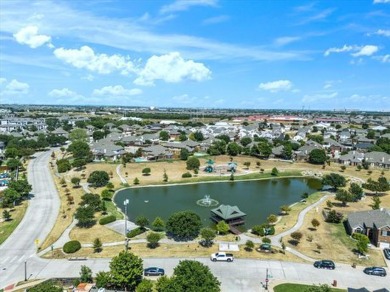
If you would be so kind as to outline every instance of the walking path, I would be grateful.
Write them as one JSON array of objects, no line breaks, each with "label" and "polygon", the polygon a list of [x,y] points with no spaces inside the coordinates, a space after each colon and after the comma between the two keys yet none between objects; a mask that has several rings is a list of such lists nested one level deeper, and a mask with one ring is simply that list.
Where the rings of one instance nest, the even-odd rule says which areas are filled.
[{"label": "walking path", "polygon": [[121,169],[121,164],[119,164],[116,168],[116,172],[120,179],[123,184],[126,184],[127,183],[126,179],[121,175],[120,167]]}]

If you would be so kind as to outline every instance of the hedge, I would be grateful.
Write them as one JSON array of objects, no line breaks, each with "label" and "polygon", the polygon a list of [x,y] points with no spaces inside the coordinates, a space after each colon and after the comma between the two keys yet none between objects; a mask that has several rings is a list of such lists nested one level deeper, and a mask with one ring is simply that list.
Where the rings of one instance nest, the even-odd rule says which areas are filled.
[{"label": "hedge", "polygon": [[81,249],[81,243],[79,241],[75,240],[71,241],[70,241],[64,244],[63,249],[64,252],[67,253],[74,253]]},{"label": "hedge", "polygon": [[145,232],[147,230],[145,229],[141,229],[143,228],[139,227],[135,229],[134,229],[127,233],[127,237],[130,238],[132,238]]},{"label": "hedge", "polygon": [[102,225],[103,225],[116,221],[116,219],[115,215],[108,215],[110,216],[103,217],[99,220],[99,224]]},{"label": "hedge", "polygon": [[192,176],[192,174],[188,172],[182,174],[182,178],[191,178]]}]

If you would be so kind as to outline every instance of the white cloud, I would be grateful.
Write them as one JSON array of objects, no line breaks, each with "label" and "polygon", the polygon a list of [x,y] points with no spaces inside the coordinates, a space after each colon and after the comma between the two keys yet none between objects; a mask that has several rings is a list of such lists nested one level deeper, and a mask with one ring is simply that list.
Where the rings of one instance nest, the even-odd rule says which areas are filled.
[{"label": "white cloud", "polygon": [[29,84],[17,81],[18,80],[14,79],[9,82],[6,81],[8,80],[4,78],[0,78],[0,83],[1,87],[0,96],[11,95],[15,95],[28,94],[29,92],[29,88],[30,88]]},{"label": "white cloud", "polygon": [[139,76],[135,79],[134,83],[140,85],[154,85],[154,80],[162,80],[169,83],[176,83],[185,80],[201,81],[209,79],[211,76],[211,71],[202,63],[198,63],[191,60],[184,60],[178,52],[172,52],[168,54],[160,56],[153,56],[149,58],[144,68],[139,72]]},{"label": "white cloud", "polygon": [[302,38],[300,37],[290,37],[286,36],[288,37],[280,37],[278,38],[274,41],[277,46],[283,46],[289,44],[293,42],[299,41]]},{"label": "white cloud", "polygon": [[93,95],[98,96],[104,96],[119,97],[132,96],[142,94],[142,90],[137,88],[131,89],[126,89],[122,86],[120,85],[116,85],[114,86],[107,86],[100,89],[96,89],[93,91]]},{"label": "white cloud", "polygon": [[326,9],[314,15],[305,18],[298,24],[305,24],[317,21],[321,21],[325,19],[329,16],[334,12],[334,9],[328,8],[330,9]]},{"label": "white cloud", "polygon": [[49,92],[48,95],[52,97],[58,98],[67,97],[74,97],[78,95],[76,92],[72,91],[67,88],[64,88],[60,89],[55,89]]},{"label": "white cloud", "polygon": [[384,63],[390,63],[390,54],[385,55],[376,57],[376,59],[377,59]]},{"label": "white cloud", "polygon": [[258,87],[259,89],[268,91],[273,93],[281,91],[288,91],[292,89],[293,85],[293,84],[291,81],[287,80],[279,80],[277,81],[270,82],[264,83],[260,83]]},{"label": "white cloud", "polygon": [[390,0],[374,0],[374,4],[383,3],[390,3]]},{"label": "white cloud", "polygon": [[321,100],[327,100],[332,99],[338,96],[338,92],[333,92],[331,93],[321,93],[309,95],[304,95],[303,99],[302,97],[302,102],[304,103],[308,103],[317,102]]},{"label": "white cloud", "polygon": [[352,54],[352,56],[356,57],[363,56],[370,56],[376,53],[379,49],[377,46],[371,45],[368,45],[361,47],[358,52]]},{"label": "white cloud", "polygon": [[335,53],[348,52],[356,49],[356,46],[351,46],[345,45],[341,48],[331,48],[325,51],[324,55],[327,56],[328,56],[332,53]]},{"label": "white cloud", "polygon": [[188,10],[190,7],[195,6],[216,6],[217,2],[217,0],[177,0],[171,4],[163,6],[160,10],[160,13],[164,14],[173,12],[182,11]]},{"label": "white cloud", "polygon": [[17,42],[21,44],[25,44],[31,47],[32,48],[37,48],[47,43],[50,48],[54,47],[53,46],[50,42],[51,41],[51,37],[46,35],[38,34],[38,27],[34,26],[26,26],[13,35]]},{"label": "white cloud", "polygon": [[374,33],[374,34],[383,36],[390,37],[390,30],[386,30],[380,29],[379,30]]},{"label": "white cloud", "polygon": [[204,20],[203,21],[202,23],[205,25],[214,24],[225,22],[230,19],[230,17],[226,15],[221,15],[219,16],[212,17]]},{"label": "white cloud", "polygon": [[108,74],[118,70],[122,74],[126,75],[130,73],[135,72],[135,67],[132,61],[128,57],[124,57],[120,55],[116,55],[96,54],[89,46],[83,46],[79,49],[69,49],[59,48],[54,51],[54,55],[59,59],[67,63],[72,65],[77,68],[84,69],[102,74]]}]

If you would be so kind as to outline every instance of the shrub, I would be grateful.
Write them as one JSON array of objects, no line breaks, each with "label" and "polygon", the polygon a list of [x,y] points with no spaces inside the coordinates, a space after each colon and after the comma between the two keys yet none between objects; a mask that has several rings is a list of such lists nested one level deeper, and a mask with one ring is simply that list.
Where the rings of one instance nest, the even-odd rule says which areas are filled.
[{"label": "shrub", "polygon": [[63,249],[64,252],[67,253],[74,253],[81,249],[81,244],[80,242],[76,240],[72,240],[64,244]]},{"label": "shrub", "polygon": [[99,224],[102,225],[103,225],[116,221],[116,217],[113,215],[108,215],[110,216],[103,217],[99,220]]},{"label": "shrub", "polygon": [[134,229],[127,233],[127,237],[130,238],[132,238],[145,232],[145,229],[143,229],[139,227],[135,229]]},{"label": "shrub", "polygon": [[262,224],[260,225],[256,225],[252,227],[252,233],[256,235],[262,236],[267,235],[273,235],[275,232],[275,227],[267,224]]},{"label": "shrub", "polygon": [[271,172],[271,175],[274,176],[278,176],[279,172],[277,168],[275,167],[274,167]]},{"label": "shrub", "polygon": [[263,243],[267,243],[270,244],[271,243],[271,239],[267,237],[263,237],[262,240]]},{"label": "shrub", "polygon": [[182,178],[191,178],[192,176],[192,174],[188,172],[182,174]]},{"label": "shrub", "polygon": [[326,221],[330,223],[340,223],[342,221],[343,217],[344,216],[340,213],[335,211],[336,210],[331,210],[327,215]]}]

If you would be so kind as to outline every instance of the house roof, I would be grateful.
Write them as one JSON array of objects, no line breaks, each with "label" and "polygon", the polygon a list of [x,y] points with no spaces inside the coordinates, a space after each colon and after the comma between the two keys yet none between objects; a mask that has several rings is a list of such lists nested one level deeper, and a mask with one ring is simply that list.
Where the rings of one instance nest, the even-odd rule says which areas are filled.
[{"label": "house roof", "polygon": [[370,227],[382,228],[386,226],[390,226],[390,210],[388,209],[377,209],[379,210],[360,211],[352,213],[348,215],[348,220],[349,224],[352,228],[363,227],[365,226]]},{"label": "house roof", "polygon": [[220,206],[216,208],[211,210],[211,212],[217,215],[223,219],[226,220],[232,219],[240,217],[246,216],[246,214],[239,210],[240,209],[236,206],[224,205],[220,205]]}]

